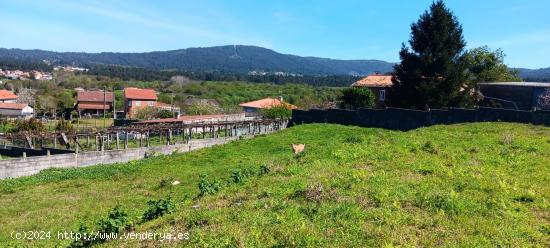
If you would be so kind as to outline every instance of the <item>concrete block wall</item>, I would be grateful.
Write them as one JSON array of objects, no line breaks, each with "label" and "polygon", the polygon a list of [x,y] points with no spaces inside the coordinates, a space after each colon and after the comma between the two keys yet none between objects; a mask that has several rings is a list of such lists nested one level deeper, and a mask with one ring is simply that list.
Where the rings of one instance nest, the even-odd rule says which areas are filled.
[{"label": "concrete block wall", "polygon": [[250,138],[248,137],[243,137],[234,136],[230,137],[209,139],[202,139],[192,140],[187,144],[179,144],[154,147],[130,148],[132,149],[120,150],[97,151],[69,154],[61,154],[46,156],[41,156],[22,158],[17,158],[0,160],[0,179],[13,178],[32,175],[38,173],[42,170],[49,168],[70,168],[83,167],[101,164],[121,163],[144,158],[148,154],[154,153],[161,154],[170,154],[174,152],[188,152],[193,150],[224,144],[242,138]]}]

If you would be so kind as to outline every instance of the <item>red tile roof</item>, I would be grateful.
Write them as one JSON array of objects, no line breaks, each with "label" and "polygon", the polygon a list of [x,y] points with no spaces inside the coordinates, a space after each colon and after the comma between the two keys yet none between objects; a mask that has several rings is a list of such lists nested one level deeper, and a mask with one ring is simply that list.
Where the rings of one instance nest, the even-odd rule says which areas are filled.
[{"label": "red tile roof", "polygon": [[4,90],[0,90],[0,100],[14,100],[18,98],[18,96],[11,92],[12,91]]},{"label": "red tile roof", "polygon": [[178,118],[169,118],[159,119],[147,120],[139,122],[136,123],[139,124],[143,124],[162,123],[185,122],[192,121],[205,121],[213,119],[217,119],[226,117],[228,118],[238,116],[235,114],[231,114],[227,115],[221,114],[217,114],[219,115],[197,115],[185,116],[181,116]]},{"label": "red tile roof", "polygon": [[0,102],[0,109],[6,109],[21,110],[28,106],[27,104],[19,103],[8,103]]},{"label": "red tile roof", "polygon": [[[102,91],[78,91],[77,96],[77,101],[80,102],[103,102],[104,100],[104,92]],[[109,103],[113,102],[113,93],[111,92],[105,92],[105,101]]]},{"label": "red tile roof", "polygon": [[95,110],[110,109],[110,105],[106,104],[107,105],[99,104],[89,104],[79,103],[78,105],[78,109],[86,110],[85,109],[91,110]]},{"label": "red tile roof", "polygon": [[127,99],[147,100],[157,100],[157,98],[156,91],[152,89],[148,89],[130,88],[125,88],[124,91],[124,97]]},{"label": "red tile roof", "polygon": [[252,108],[262,109],[269,108],[283,104],[287,104],[291,109],[295,109],[298,107],[296,106],[288,103],[282,102],[280,99],[268,98],[258,100],[239,104],[239,106],[243,107]]},{"label": "red tile roof", "polygon": [[376,75],[370,75],[359,80],[352,84],[352,86],[361,87],[391,87],[393,84],[393,76],[384,75],[380,75],[374,74]]}]

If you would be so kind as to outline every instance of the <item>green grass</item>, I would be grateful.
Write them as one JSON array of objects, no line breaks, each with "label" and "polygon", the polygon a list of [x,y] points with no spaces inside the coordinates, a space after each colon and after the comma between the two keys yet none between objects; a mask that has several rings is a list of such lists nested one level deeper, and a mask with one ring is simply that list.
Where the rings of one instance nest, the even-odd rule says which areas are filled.
[{"label": "green grass", "polygon": [[[498,123],[477,123],[424,128],[406,132],[323,124],[297,126],[275,134],[188,153],[154,157],[131,163],[75,169],[50,169],[34,176],[0,181],[0,245],[17,244],[39,246],[68,245],[68,241],[49,240],[43,241],[14,241],[8,237],[12,230],[76,231],[81,222],[91,226],[118,204],[134,219],[133,231],[189,232],[191,239],[177,242],[124,240],[107,242],[103,246],[204,246],[333,247],[404,246],[493,247],[497,246],[516,247],[533,246],[548,247],[550,243],[550,128],[529,125]],[[140,218],[147,209],[147,201],[166,198],[171,192],[177,208],[175,212],[152,221],[140,222]],[[205,173],[225,186],[218,193],[199,197],[199,175]],[[267,165],[269,173],[241,178],[242,182],[229,183],[235,169],[258,171],[261,165]],[[306,151],[299,155],[292,155],[290,143],[306,143]],[[182,184],[172,187],[160,187],[173,180],[179,180]]]}]

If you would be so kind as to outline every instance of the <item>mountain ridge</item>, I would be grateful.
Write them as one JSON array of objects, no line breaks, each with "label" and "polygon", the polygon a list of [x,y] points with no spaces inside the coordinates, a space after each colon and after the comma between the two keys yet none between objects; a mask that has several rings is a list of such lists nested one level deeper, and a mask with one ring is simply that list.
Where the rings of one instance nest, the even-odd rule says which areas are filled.
[{"label": "mountain ridge", "polygon": [[375,72],[388,72],[392,70],[394,63],[378,60],[345,60],[315,57],[311,56],[304,57],[290,54],[282,54],[269,49],[255,46],[235,45],[225,45],[227,46],[199,47],[162,51],[157,51],[138,53],[110,52],[91,53],[81,52],[56,52],[38,49],[32,49],[28,50],[15,48],[10,49],[0,48],[0,58],[7,58],[36,61],[46,60],[55,64],[84,65],[96,63],[101,64],[130,66],[161,70],[215,71],[231,73],[247,73],[254,71],[283,72],[310,75],[366,75]]},{"label": "mountain ridge", "polygon": [[[135,67],[158,70],[181,70],[194,72],[205,71],[225,73],[242,74],[270,72],[307,75],[343,75],[362,76],[377,72],[383,73],[392,72],[394,63],[373,59],[356,59],[348,60],[327,58],[279,53],[273,50],[257,46],[241,45],[223,45],[225,46],[201,47],[194,47],[163,51],[139,52],[100,52],[96,53],[78,52],[60,52],[38,49],[0,48],[0,59],[12,59],[35,62],[39,62],[45,60],[55,64],[83,66],[95,64],[115,65]],[[534,81],[550,81],[550,67],[537,69],[517,68],[522,79]]]}]

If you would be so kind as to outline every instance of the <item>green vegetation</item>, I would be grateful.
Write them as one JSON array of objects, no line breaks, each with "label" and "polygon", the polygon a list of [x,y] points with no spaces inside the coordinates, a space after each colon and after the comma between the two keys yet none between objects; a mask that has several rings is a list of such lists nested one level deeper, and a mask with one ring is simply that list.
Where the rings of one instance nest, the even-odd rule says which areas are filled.
[{"label": "green vegetation", "polygon": [[479,99],[475,92],[477,83],[482,82],[509,81],[521,81],[518,70],[510,70],[504,63],[504,53],[499,49],[493,51],[486,46],[465,51],[466,43],[464,39],[462,27],[457,18],[445,5],[444,1],[439,0],[434,2],[426,12],[420,16],[419,20],[411,25],[411,37],[409,41],[410,48],[403,44],[400,54],[401,62],[395,66],[394,73],[398,79],[390,90],[388,97],[390,106],[421,109],[427,106],[436,108],[447,107],[473,107]]},{"label": "green vegetation", "polygon": [[[116,102],[115,109],[119,111],[123,109],[123,97],[122,88],[127,87],[152,88],[158,92],[158,101],[180,107],[187,114],[214,114],[224,112],[228,113],[239,111],[238,103],[255,100],[267,97],[274,97],[283,96],[285,101],[303,108],[332,106],[341,94],[341,88],[323,87],[318,87],[297,83],[284,83],[278,84],[256,83],[237,81],[226,82],[208,81],[203,82],[182,80],[160,81],[122,81],[118,79],[101,76],[94,76],[71,73],[57,72],[53,82],[35,81],[18,81],[14,80],[6,82],[2,87],[14,91],[18,94],[26,92],[28,102],[35,103],[36,116],[47,116],[60,118],[63,113],[67,114],[73,110],[77,92],[73,89],[79,87],[90,90],[104,89],[114,90]],[[187,98],[212,99],[218,102],[220,106],[201,104],[190,104],[186,103]],[[156,116],[150,113],[145,116]],[[26,90],[32,87],[32,91]]]},{"label": "green vegetation", "polygon": [[341,100],[340,104],[342,108],[350,109],[369,108],[373,108],[375,101],[375,97],[373,93],[369,88],[363,87],[351,87],[344,90],[340,100]]},{"label": "green vegetation", "polygon": [[227,107],[234,107],[243,102],[255,100],[267,97],[274,97],[283,96],[285,101],[303,108],[319,106],[327,103],[336,101],[340,94],[341,89],[337,88],[323,87],[317,87],[301,84],[290,84],[276,85],[260,83],[228,82],[202,82],[204,83],[182,85],[179,91],[185,94],[194,96],[205,99],[214,99],[220,102],[221,105]]},{"label": "green vegetation", "polygon": [[[424,128],[406,132],[323,124],[301,125],[274,134],[183,154],[153,157],[130,163],[74,169],[50,169],[33,176],[0,181],[0,243],[4,246],[11,244],[52,246],[56,244],[67,245],[72,241],[45,240],[41,241],[16,241],[9,238],[10,230],[26,230],[77,231],[83,225],[95,231],[107,214],[117,206],[124,214],[110,214],[124,228],[133,222],[132,231],[189,232],[190,239],[167,245],[218,246],[339,247],[397,246],[466,246],[504,247],[547,246],[550,242],[550,186],[547,181],[550,176],[550,127],[502,123],[475,123]],[[160,241],[116,240],[100,244],[107,246],[157,246]],[[290,143],[305,143],[305,152],[295,156],[291,151]],[[176,206],[159,200],[170,198]],[[146,215],[156,218],[143,218],[146,212],[159,214]],[[180,180],[181,184],[172,186],[173,180]]]},{"label": "green vegetation", "polygon": [[517,82],[522,81],[517,70],[510,70],[504,63],[505,54],[502,50],[498,49],[494,51],[491,50],[486,46],[472,49],[467,52],[464,57],[464,62],[468,65],[468,69],[471,76],[471,80],[474,82]]},{"label": "green vegetation", "polygon": [[277,106],[270,107],[272,108],[262,109],[260,112],[263,118],[272,119],[287,119],[291,118],[292,114],[292,107],[285,103],[282,104]]}]

